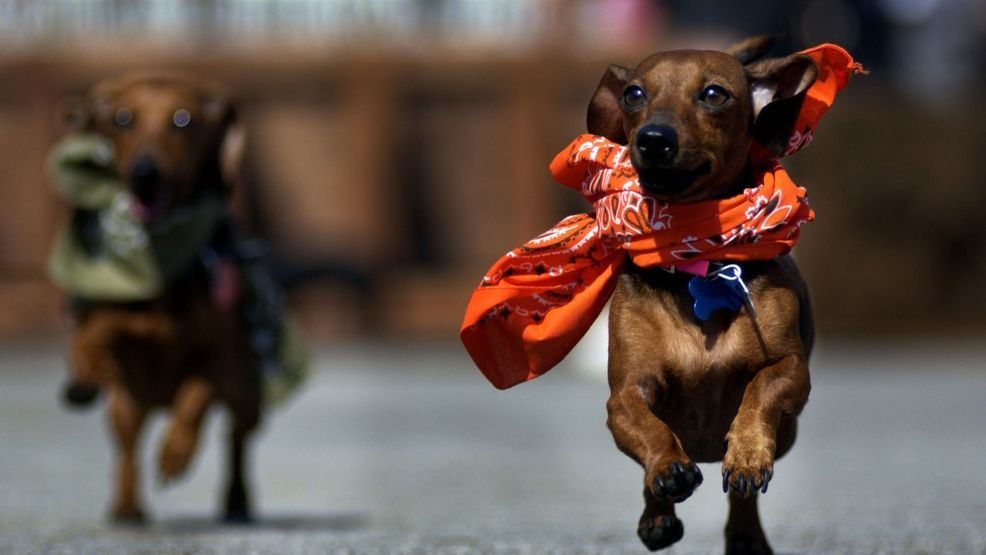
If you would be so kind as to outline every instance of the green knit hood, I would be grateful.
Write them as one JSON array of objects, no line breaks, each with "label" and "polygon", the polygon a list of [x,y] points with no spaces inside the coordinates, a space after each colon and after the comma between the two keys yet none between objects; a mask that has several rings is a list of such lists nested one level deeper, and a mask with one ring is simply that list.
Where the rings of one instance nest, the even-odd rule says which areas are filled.
[{"label": "green knit hood", "polygon": [[187,271],[215,232],[225,210],[223,202],[213,195],[176,208],[161,218],[145,223],[132,214],[133,197],[113,171],[113,149],[111,144],[97,135],[80,133],[67,136],[54,146],[47,162],[49,175],[58,191],[78,211],[88,211],[98,229],[99,243],[95,249],[86,247],[76,226],[69,225],[59,234],[48,264],[50,278],[62,289],[77,298],[117,302],[150,300],[160,295],[169,281]]}]

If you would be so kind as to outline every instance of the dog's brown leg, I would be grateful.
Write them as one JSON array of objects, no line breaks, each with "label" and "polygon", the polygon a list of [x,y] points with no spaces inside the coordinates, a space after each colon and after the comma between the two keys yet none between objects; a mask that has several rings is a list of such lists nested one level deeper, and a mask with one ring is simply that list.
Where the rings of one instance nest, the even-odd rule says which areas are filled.
[{"label": "dog's brown leg", "polygon": [[111,341],[115,335],[116,326],[112,325],[112,319],[105,317],[101,314],[95,314],[78,327],[72,337],[69,356],[70,360],[69,368],[74,382],[93,384],[106,382],[108,378],[118,376],[115,360],[110,356],[105,356],[110,352],[109,347]]},{"label": "dog's brown leg", "polygon": [[126,335],[146,339],[171,339],[174,334],[174,328],[167,320],[154,315],[146,315],[108,309],[101,309],[88,316],[79,326],[72,338],[69,351],[71,380],[65,392],[66,400],[74,405],[83,406],[92,402],[99,393],[99,388],[119,378],[119,365],[112,353],[113,343],[120,337]]},{"label": "dog's brown leg", "polygon": [[773,473],[773,465],[778,437],[778,429],[783,418],[799,414],[807,400],[810,387],[810,381],[805,356],[790,355],[759,371],[746,387],[740,407],[727,434],[727,447],[723,462],[723,490],[730,489],[741,496],[753,496],[759,489],[765,492]]},{"label": "dog's brown leg", "polygon": [[98,396],[101,386],[118,377],[119,373],[118,365],[111,351],[111,342],[116,337],[117,329],[112,316],[96,313],[81,323],[73,335],[69,350],[69,363],[70,379],[64,393],[65,400],[75,406],[87,406]]},{"label": "dog's brown leg", "polygon": [[108,411],[110,425],[116,444],[116,495],[112,508],[112,517],[115,521],[136,523],[143,522],[145,516],[138,498],[139,473],[137,455],[137,443],[146,412],[122,386],[113,386],[109,392]]},{"label": "dog's brown leg", "polygon": [[736,492],[730,492],[729,499],[729,514],[725,530],[726,548],[726,555],[772,555],[772,551],[768,543],[760,522],[757,505],[758,494],[743,496]]},{"label": "dog's brown leg", "polygon": [[619,449],[642,465],[645,470],[645,507],[638,526],[638,536],[649,550],[659,550],[681,539],[683,532],[682,522],[674,515],[674,503],[686,499],[703,480],[698,468],[684,452],[679,440],[668,426],[656,416],[652,408],[658,397],[656,380],[652,379],[640,384],[628,380],[627,376],[638,375],[627,371],[617,350],[612,350],[610,357],[611,396],[607,403],[608,417],[607,423]]},{"label": "dog's brown leg", "polygon": [[658,418],[652,410],[652,405],[658,395],[655,384],[631,384],[618,385],[612,392],[607,404],[608,418],[607,423],[619,449],[642,465],[645,470],[645,487],[650,488],[655,498],[673,502],[680,502],[687,498],[702,481],[701,472],[684,451],[679,440],[667,424]]},{"label": "dog's brown leg", "polygon": [[159,456],[159,471],[162,480],[166,481],[176,478],[186,470],[196,448],[203,419],[213,398],[213,389],[210,383],[203,378],[193,377],[184,381],[179,387],[172,405],[172,419]]}]

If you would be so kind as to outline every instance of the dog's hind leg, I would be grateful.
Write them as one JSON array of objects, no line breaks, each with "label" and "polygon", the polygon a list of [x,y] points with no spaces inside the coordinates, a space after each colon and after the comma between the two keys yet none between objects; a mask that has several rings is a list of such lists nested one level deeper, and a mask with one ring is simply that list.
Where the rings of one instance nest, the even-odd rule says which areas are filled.
[{"label": "dog's hind leg", "polygon": [[744,496],[734,491],[729,494],[729,514],[725,530],[726,550],[726,555],[772,555],[772,551],[768,543],[759,518],[757,503],[758,494]]},{"label": "dog's hind leg", "polygon": [[229,479],[225,501],[224,520],[229,523],[243,524],[252,522],[253,518],[249,493],[246,481],[246,452],[252,431],[252,427],[243,426],[238,423],[234,423],[230,438],[229,461]]},{"label": "dog's hind leg", "polygon": [[146,519],[139,500],[139,473],[137,451],[137,444],[146,412],[122,386],[113,386],[109,392],[108,415],[116,450],[116,490],[111,515],[114,521],[128,523],[141,523]]},{"label": "dog's hind leg", "polygon": [[641,516],[638,526],[638,536],[649,550],[654,551],[668,547],[682,538],[683,534],[683,523],[676,517],[674,503],[656,498],[648,487],[644,491],[645,508]]}]

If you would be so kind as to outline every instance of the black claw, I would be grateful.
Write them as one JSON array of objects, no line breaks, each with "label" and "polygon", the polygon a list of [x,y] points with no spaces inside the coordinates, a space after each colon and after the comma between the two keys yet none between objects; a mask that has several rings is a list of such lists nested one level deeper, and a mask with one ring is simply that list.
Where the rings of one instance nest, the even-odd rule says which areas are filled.
[{"label": "black claw", "polygon": [[744,475],[734,476],[729,469],[724,469],[722,473],[723,481],[722,480],[723,492],[727,494],[730,490],[743,497],[749,497],[754,495],[759,491],[765,494],[769,483],[774,473],[768,469],[762,470],[760,480],[753,476],[748,476]]},{"label": "black claw", "polygon": [[697,486],[701,484],[703,480],[700,469],[692,462],[687,463],[675,462],[668,466],[667,476],[656,476],[651,490],[656,497],[674,502],[680,502],[689,497]]},{"label": "black claw", "polygon": [[694,477],[692,473],[686,471],[683,465],[679,462],[674,462],[670,468],[670,474],[676,489],[681,490],[688,488],[694,484]]},{"label": "black claw", "polygon": [[754,483],[752,479],[744,475],[741,475],[733,481],[731,485],[733,490],[742,497],[749,497],[756,488],[757,487]]}]

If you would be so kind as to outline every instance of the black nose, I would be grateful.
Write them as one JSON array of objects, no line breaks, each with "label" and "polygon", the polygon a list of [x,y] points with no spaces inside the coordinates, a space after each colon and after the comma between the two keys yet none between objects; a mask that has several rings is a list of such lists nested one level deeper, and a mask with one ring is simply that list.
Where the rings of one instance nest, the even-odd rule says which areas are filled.
[{"label": "black nose", "polygon": [[666,165],[672,162],[678,151],[678,144],[676,132],[668,125],[647,125],[639,130],[636,137],[636,147],[643,159],[658,165]]},{"label": "black nose", "polygon": [[131,168],[131,178],[132,190],[139,200],[146,202],[152,200],[156,193],[160,178],[160,173],[157,165],[149,156],[140,156],[133,164]]}]

